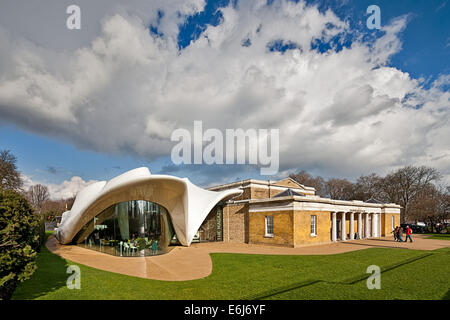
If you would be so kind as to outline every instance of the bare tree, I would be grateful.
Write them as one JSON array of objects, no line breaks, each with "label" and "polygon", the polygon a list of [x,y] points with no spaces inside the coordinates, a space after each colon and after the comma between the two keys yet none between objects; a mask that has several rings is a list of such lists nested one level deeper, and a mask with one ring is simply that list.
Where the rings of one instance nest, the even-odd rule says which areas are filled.
[{"label": "bare tree", "polygon": [[23,183],[20,173],[17,169],[16,163],[18,159],[8,150],[0,150],[0,189],[11,189],[16,191],[20,191]]},{"label": "bare tree", "polygon": [[48,187],[40,184],[36,184],[38,185],[31,186],[28,191],[26,195],[28,199],[34,208],[34,209],[40,213],[43,206],[46,201],[49,200],[49,194]]},{"label": "bare tree", "polygon": [[325,182],[323,178],[319,176],[315,177],[314,177],[309,173],[303,170],[295,174],[291,174],[289,177],[294,180],[301,184],[306,186],[313,187],[316,189],[316,194],[320,196],[325,196]]},{"label": "bare tree", "polygon": [[413,166],[406,166],[391,173],[386,176],[382,184],[384,193],[390,201],[400,204],[403,208],[402,222],[409,218],[409,207],[412,200],[417,197],[427,188],[440,179],[440,174],[436,169],[424,166],[417,167]]},{"label": "bare tree", "polygon": [[412,219],[424,221],[428,221],[432,227],[438,222],[443,222],[450,216],[450,195],[447,187],[440,186],[428,185],[421,190],[411,202],[409,205],[408,219]]},{"label": "bare tree", "polygon": [[354,188],[352,183],[346,179],[340,179],[332,178],[327,181],[325,185],[326,190],[327,194],[331,199],[342,200],[352,200],[354,195]]},{"label": "bare tree", "polygon": [[383,193],[382,195],[381,185],[383,178],[374,173],[366,176],[360,176],[354,185],[354,199],[359,200],[366,201],[372,198],[378,200],[383,201]]}]

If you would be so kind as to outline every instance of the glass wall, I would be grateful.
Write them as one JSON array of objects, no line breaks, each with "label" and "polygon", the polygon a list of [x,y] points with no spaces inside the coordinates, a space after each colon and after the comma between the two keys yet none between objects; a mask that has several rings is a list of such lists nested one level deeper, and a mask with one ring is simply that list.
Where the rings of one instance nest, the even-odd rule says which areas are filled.
[{"label": "glass wall", "polygon": [[85,225],[75,237],[74,242],[83,247],[118,256],[144,256],[164,254],[168,252],[168,248],[170,243],[176,242],[176,238],[170,218],[169,214],[165,208],[155,203],[141,200],[137,200],[118,203],[106,209],[100,213]]}]

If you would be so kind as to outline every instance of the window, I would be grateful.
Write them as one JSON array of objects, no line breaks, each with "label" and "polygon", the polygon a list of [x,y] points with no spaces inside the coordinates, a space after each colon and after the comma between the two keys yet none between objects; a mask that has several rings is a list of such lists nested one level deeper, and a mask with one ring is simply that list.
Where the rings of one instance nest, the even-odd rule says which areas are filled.
[{"label": "window", "polygon": [[311,218],[311,236],[316,236],[317,234],[317,230],[316,225],[317,221],[317,217],[316,215],[312,215]]},{"label": "window", "polygon": [[266,216],[265,219],[265,236],[268,237],[273,237],[273,216]]},{"label": "window", "polygon": [[85,248],[90,249],[117,256],[146,256],[167,253],[169,244],[175,235],[169,213],[163,206],[144,200],[134,200],[117,203],[100,212],[84,225],[74,238],[74,242]]}]

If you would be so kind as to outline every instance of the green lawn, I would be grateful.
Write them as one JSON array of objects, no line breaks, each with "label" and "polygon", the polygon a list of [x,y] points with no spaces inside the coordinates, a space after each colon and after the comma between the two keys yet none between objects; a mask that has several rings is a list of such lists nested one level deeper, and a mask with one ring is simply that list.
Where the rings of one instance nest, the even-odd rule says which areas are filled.
[{"label": "green lawn", "polygon": [[429,239],[444,240],[450,240],[450,233],[446,234],[441,234],[429,233],[431,234],[427,234],[427,238]]},{"label": "green lawn", "polygon": [[[244,298],[249,299],[450,299],[450,248],[431,251],[419,251],[404,249],[375,248],[335,255],[313,256],[289,256],[211,253],[213,264],[213,273],[205,278],[191,281],[171,282],[144,279],[112,273],[77,264],[81,270],[81,290],[69,290],[66,286],[66,269],[68,265],[75,264],[51,253],[44,247],[38,257],[38,269],[31,279],[21,284],[14,294],[13,299],[240,299]],[[380,290],[369,290],[366,286],[366,270],[369,265],[379,265],[382,271]]]}]

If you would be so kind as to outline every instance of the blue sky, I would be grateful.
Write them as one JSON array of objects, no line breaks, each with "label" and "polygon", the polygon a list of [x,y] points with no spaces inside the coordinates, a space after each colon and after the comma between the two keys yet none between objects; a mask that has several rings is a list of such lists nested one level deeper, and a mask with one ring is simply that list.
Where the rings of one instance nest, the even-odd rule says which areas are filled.
[{"label": "blue sky", "polygon": [[[84,181],[109,179],[116,175],[139,166],[148,166],[153,173],[165,173],[188,177],[195,183],[206,185],[216,181],[234,180],[249,178],[261,178],[257,170],[244,166],[221,168],[216,167],[199,169],[187,167],[175,168],[172,164],[169,156],[156,154],[149,156],[137,153],[126,153],[127,146],[114,151],[95,151],[96,147],[76,140],[65,134],[58,134],[57,130],[42,130],[37,127],[24,125],[24,120],[15,122],[15,116],[0,119],[0,149],[10,149],[18,158],[18,165],[21,172],[34,181],[54,184],[58,184],[75,176],[80,176]],[[411,78],[424,80],[424,88],[429,88],[433,82],[441,76],[450,74],[450,1],[401,0],[381,1],[348,1],[306,1],[310,4],[316,4],[321,12],[331,9],[341,20],[348,22],[355,36],[362,36],[369,42],[384,35],[382,31],[368,30],[365,25],[367,17],[366,10],[369,5],[377,4],[381,9],[381,26],[389,24],[393,19],[407,15],[407,26],[398,36],[402,44],[402,49],[389,57],[387,65],[409,74]],[[191,40],[196,40],[202,35],[208,25],[218,26],[221,22],[222,15],[216,8],[227,6],[229,1],[207,1],[205,10],[189,16],[179,28],[179,33],[177,38],[179,50],[184,51],[189,45]],[[360,168],[350,175],[348,170],[339,171],[339,166],[328,165],[314,159],[304,165],[300,164],[297,168],[285,166],[289,170],[305,169],[315,174],[326,176],[348,177],[352,179],[361,174],[367,174],[404,164],[403,160],[383,166]],[[166,36],[159,24],[166,12],[159,9],[158,18],[148,21],[148,33],[162,37]],[[14,28],[7,22],[1,26],[7,29]],[[448,92],[448,83],[441,89]],[[34,122],[32,114],[27,121]],[[445,172],[448,168],[445,163],[442,168]],[[345,44],[350,47],[352,40]],[[92,36],[97,36],[97,32],[93,32]],[[14,6],[12,1],[7,6]],[[2,6],[7,4],[0,4],[0,12]]]}]

